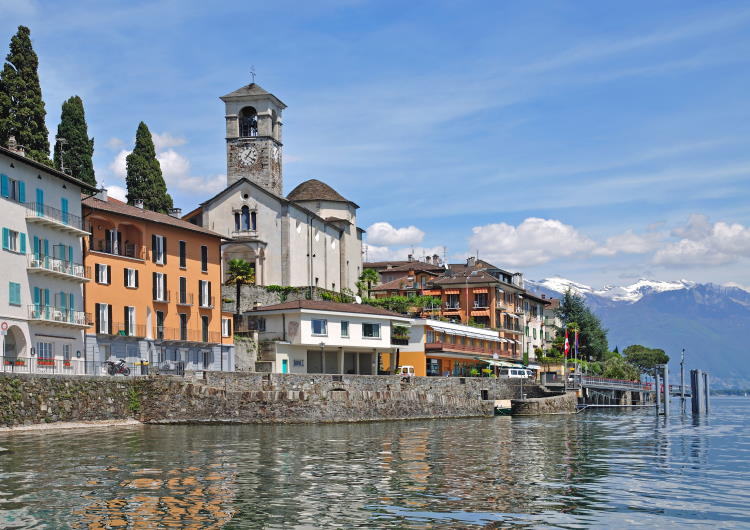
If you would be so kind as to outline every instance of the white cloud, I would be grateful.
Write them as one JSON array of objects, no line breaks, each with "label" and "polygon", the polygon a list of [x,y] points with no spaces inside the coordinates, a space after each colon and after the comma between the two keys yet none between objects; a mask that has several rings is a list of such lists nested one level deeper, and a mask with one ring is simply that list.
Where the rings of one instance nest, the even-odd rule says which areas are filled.
[{"label": "white cloud", "polygon": [[407,260],[410,253],[417,260],[421,260],[426,256],[438,255],[442,261],[444,248],[440,246],[432,247],[414,247],[412,252],[412,247],[398,248],[391,248],[387,246],[382,246],[366,244],[365,255],[367,261]]},{"label": "white cloud", "polygon": [[173,147],[177,147],[185,144],[187,142],[186,138],[173,136],[171,133],[167,132],[161,134],[152,132],[152,137],[157,153]]},{"label": "white cloud", "polygon": [[402,228],[396,228],[387,222],[376,222],[367,229],[367,241],[375,245],[390,246],[396,246],[411,245],[421,243],[424,238],[424,232],[413,225]]},{"label": "white cloud", "polygon": [[113,185],[105,186],[108,196],[119,200],[125,202],[127,201],[127,190],[121,186]]},{"label": "white cloud", "polygon": [[130,153],[131,151],[126,150],[122,150],[118,152],[109,166],[109,170],[116,176],[123,179],[126,177],[126,158]]},{"label": "white cloud", "polygon": [[607,238],[606,243],[604,245],[593,250],[593,255],[612,256],[618,253],[633,254],[643,254],[651,252],[657,249],[662,244],[665,234],[656,232],[652,232],[644,234],[636,234],[631,230],[627,230],[626,232]]},{"label": "white cloud", "polygon": [[124,141],[119,138],[113,137],[108,140],[106,144],[110,149],[114,150],[121,149],[124,145]]},{"label": "white cloud", "polygon": [[490,224],[472,228],[473,234],[469,239],[469,247],[471,251],[478,250],[481,258],[500,266],[506,265],[515,266],[532,266],[546,263],[555,258],[567,257],[579,254],[588,255],[596,246],[595,242],[572,227],[557,220],[530,217],[516,227],[505,223]]},{"label": "white cloud", "polygon": [[685,226],[674,230],[673,235],[682,238],[657,251],[653,258],[654,263],[662,265],[690,266],[713,265],[720,265],[735,262],[740,259],[750,257],[750,228],[738,223],[731,224],[724,222],[711,223],[705,215],[692,215]]}]

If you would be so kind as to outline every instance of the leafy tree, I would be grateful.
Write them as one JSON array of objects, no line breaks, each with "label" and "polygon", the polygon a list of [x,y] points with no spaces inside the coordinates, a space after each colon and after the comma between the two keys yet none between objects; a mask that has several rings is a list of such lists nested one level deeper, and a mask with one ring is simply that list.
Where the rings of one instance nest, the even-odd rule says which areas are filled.
[{"label": "leafy tree", "polygon": [[655,367],[660,364],[666,364],[669,360],[669,356],[661,349],[656,349],[650,348],[640,345],[633,345],[626,347],[623,351],[624,357],[627,362],[638,369],[640,373],[644,373],[653,376],[655,375]]},{"label": "leafy tree", "polygon": [[229,261],[227,272],[228,277],[224,284],[229,285],[236,285],[236,307],[235,312],[238,316],[240,313],[241,301],[241,286],[247,284],[253,284],[255,281],[255,273],[251,264],[245,260],[241,259],[233,259]]},{"label": "leafy tree", "polygon": [[15,136],[17,142],[25,148],[28,157],[51,166],[53,162],[49,161],[49,145],[48,132],[45,121],[46,114],[38,74],[38,57],[32,47],[29,27],[19,26],[17,32],[11,39],[8,54],[0,76],[0,144],[6,147],[9,136]]},{"label": "leafy tree", "polygon": [[623,358],[619,356],[613,356],[602,363],[602,376],[608,378],[630,380],[640,380],[640,374],[637,368],[627,362]]},{"label": "leafy tree", "polygon": [[127,170],[126,183],[128,191],[127,196],[127,202],[132,205],[138,199],[144,200],[144,208],[159,212],[166,213],[173,207],[172,197],[168,194],[159,163],[156,157],[155,149],[151,133],[144,122],[140,122],[137,130],[134,150],[127,156],[126,161]]},{"label": "leafy tree", "polygon": [[73,96],[62,104],[61,120],[57,130],[57,139],[64,139],[64,143],[58,141],[55,146],[54,153],[54,165],[59,170],[64,170],[76,178],[95,186],[96,182],[93,164],[94,139],[88,137],[87,124],[85,118],[83,103],[79,96]]},{"label": "leafy tree", "polygon": [[[563,322],[564,326],[575,324],[579,330],[579,356],[584,359],[598,361],[605,359],[609,351],[606,335],[607,331],[602,328],[600,321],[587,306],[583,298],[568,290],[563,296],[557,313]],[[561,328],[560,334],[564,335],[564,328]],[[571,351],[573,346],[573,341],[571,337]]]}]

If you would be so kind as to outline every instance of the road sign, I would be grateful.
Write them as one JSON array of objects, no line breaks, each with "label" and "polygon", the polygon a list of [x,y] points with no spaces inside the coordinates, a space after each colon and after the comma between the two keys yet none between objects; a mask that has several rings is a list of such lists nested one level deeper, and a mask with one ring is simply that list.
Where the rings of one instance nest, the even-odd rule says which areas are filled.
[{"label": "road sign", "polygon": [[7,321],[2,321],[4,322],[0,323],[0,330],[3,331],[7,331],[8,327],[9,327]]}]

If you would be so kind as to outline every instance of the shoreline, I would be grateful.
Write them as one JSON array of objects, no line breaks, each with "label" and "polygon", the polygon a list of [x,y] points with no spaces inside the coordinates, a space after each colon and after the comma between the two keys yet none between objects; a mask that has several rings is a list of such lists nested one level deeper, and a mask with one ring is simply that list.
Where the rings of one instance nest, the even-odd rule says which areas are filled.
[{"label": "shoreline", "polygon": [[22,425],[10,427],[0,427],[0,434],[19,432],[27,432],[53,430],[76,429],[103,427],[117,427],[126,426],[143,425],[141,421],[131,418],[122,420],[100,420],[69,422],[62,422],[40,423],[28,425]]}]

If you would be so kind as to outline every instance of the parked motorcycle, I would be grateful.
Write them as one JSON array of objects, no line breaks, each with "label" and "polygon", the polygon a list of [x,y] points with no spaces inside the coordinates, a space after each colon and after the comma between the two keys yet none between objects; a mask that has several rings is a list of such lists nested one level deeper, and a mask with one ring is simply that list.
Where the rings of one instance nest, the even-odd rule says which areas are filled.
[{"label": "parked motorcycle", "polygon": [[116,362],[114,361],[106,361],[108,366],[107,371],[110,376],[114,376],[120,374],[126,376],[130,375],[130,369],[126,365],[126,361],[123,359],[121,359]]}]

